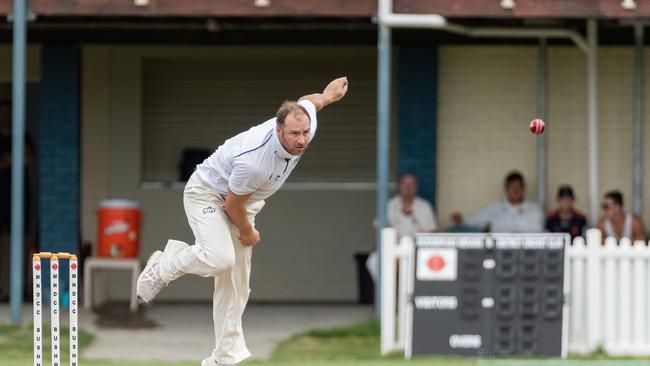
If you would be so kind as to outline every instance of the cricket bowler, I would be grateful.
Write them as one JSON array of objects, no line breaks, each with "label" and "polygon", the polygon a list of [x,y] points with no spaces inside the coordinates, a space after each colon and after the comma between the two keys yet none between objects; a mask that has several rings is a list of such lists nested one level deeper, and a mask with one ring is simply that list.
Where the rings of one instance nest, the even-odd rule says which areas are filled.
[{"label": "cricket bowler", "polygon": [[183,195],[184,210],[195,238],[194,246],[174,239],[168,240],[164,251],[154,251],[138,279],[137,290],[138,301],[142,304],[150,303],[164,286],[187,273],[206,277],[214,277],[213,315],[216,343],[211,355],[202,361],[202,366],[232,366],[251,356],[246,346],[242,326],[242,316],[249,297],[249,280],[251,268],[252,247],[260,242],[260,234],[254,226],[255,215],[260,212],[267,198],[279,190],[296,166],[316,134],[317,126],[317,112],[329,105],[342,99],[348,91],[348,81],[345,76],[330,82],[322,92],[303,96],[297,102],[285,101],[280,107],[275,117],[227,140],[209,157],[199,165],[186,184]]}]

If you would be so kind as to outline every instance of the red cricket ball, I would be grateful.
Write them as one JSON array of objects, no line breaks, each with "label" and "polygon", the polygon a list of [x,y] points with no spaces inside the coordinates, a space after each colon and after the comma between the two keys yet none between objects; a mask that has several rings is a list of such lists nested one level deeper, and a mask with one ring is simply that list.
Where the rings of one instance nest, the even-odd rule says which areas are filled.
[{"label": "red cricket ball", "polygon": [[534,119],[530,122],[530,126],[529,126],[531,133],[535,134],[535,135],[543,133],[545,128],[545,124],[543,120],[539,119]]}]

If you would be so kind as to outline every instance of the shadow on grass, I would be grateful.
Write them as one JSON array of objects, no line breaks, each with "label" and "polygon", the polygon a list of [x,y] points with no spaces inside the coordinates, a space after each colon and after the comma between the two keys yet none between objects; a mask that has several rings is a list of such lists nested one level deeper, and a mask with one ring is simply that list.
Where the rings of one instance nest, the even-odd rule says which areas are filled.
[{"label": "shadow on grass", "polygon": [[109,302],[93,311],[97,314],[96,323],[99,327],[106,328],[137,329],[141,329],[154,328],[159,326],[156,322],[146,317],[146,308],[141,306],[136,312],[131,312],[127,303]]}]

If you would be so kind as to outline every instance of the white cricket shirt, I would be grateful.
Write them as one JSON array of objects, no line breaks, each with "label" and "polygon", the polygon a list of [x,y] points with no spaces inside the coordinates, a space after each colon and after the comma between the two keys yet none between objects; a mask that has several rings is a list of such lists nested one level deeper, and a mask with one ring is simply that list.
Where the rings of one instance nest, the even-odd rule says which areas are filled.
[{"label": "white cricket shirt", "polygon": [[483,228],[489,225],[491,232],[504,233],[536,233],[544,231],[544,214],[540,206],[536,203],[525,201],[519,204],[512,204],[506,200],[490,204],[477,213],[468,217],[464,220],[464,224]]},{"label": "white cricket shirt", "polygon": [[419,197],[415,197],[412,207],[411,212],[407,213],[403,210],[402,200],[398,195],[389,200],[387,205],[388,219],[388,223],[391,227],[395,228],[399,237],[406,235],[412,235],[423,232],[431,232],[437,230],[437,225],[436,218],[430,203],[424,199]]},{"label": "white cricket shirt", "polygon": [[[291,154],[284,149],[280,142],[276,132],[276,117],[265,122],[235,136],[227,140],[209,157],[202,163],[197,166],[197,171],[202,181],[210,186],[221,195],[225,197],[229,190],[238,195],[252,194],[247,203],[249,205],[268,198],[280,188],[298,163],[300,156]],[[316,109],[313,103],[307,100],[303,100],[298,102],[308,113],[310,120],[310,142],[315,135],[317,126]]]}]

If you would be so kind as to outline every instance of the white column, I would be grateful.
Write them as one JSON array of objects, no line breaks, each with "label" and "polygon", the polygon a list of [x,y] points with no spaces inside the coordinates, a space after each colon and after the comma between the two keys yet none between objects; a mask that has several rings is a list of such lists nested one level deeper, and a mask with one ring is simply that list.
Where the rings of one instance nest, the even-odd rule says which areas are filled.
[{"label": "white column", "polygon": [[597,20],[593,19],[589,19],[587,23],[588,50],[587,55],[587,93],[588,131],[589,191],[589,213],[591,222],[595,222],[598,216],[599,195],[598,174],[598,129],[597,98],[597,63],[598,41],[598,27]]}]

